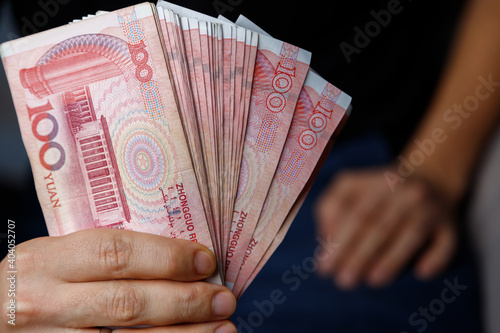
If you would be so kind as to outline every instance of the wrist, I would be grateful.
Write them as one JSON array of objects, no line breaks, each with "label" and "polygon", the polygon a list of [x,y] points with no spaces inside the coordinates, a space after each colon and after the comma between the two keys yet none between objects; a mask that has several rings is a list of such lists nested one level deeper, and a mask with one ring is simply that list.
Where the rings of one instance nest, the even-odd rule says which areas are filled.
[{"label": "wrist", "polygon": [[396,175],[399,182],[419,182],[423,184],[450,209],[454,209],[465,192],[466,182],[459,170],[447,167],[445,163],[440,163],[429,158],[426,160],[423,156],[415,154],[415,150],[410,149],[401,154],[397,158],[392,164],[389,170]]}]

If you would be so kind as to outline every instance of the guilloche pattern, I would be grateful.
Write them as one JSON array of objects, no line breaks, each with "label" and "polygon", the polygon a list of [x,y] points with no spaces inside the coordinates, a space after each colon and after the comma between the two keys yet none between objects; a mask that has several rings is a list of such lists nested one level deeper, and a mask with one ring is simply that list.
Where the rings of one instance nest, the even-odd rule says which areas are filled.
[{"label": "guilloche pattern", "polygon": [[245,18],[239,18],[237,25],[222,18],[218,19],[160,0],[156,6],[145,3],[111,12],[99,12],[65,26],[2,44],[0,51],[7,74],[24,142],[30,161],[38,195],[50,235],[62,235],[88,228],[108,228],[125,229],[200,242],[215,253],[219,269],[209,281],[228,285],[238,298],[246,289],[283,239],[308,190],[321,157],[336,132],[350,102],[349,96],[310,70],[311,53],[301,48],[271,37]]}]

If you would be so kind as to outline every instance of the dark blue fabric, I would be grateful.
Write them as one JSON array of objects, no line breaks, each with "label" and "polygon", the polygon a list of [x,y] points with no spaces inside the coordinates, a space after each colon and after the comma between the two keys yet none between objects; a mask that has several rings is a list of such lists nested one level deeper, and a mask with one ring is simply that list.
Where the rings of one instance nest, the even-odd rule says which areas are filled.
[{"label": "dark blue fabric", "polygon": [[[354,44],[355,27],[362,29],[373,19],[371,12],[386,9],[388,1],[375,1],[334,1],[335,10],[324,10],[324,2],[275,1],[221,1],[234,4],[226,15],[234,19],[241,13],[253,20],[274,36],[312,51],[313,55],[312,67],[324,77],[351,95],[356,106],[354,113],[343,132],[343,143],[335,147],[283,243],[241,299],[233,319],[243,332],[355,332],[372,333],[457,332],[480,333],[477,282],[472,258],[465,245],[445,275],[426,283],[416,281],[409,270],[405,271],[392,286],[381,290],[373,290],[361,287],[352,292],[343,292],[335,288],[331,281],[320,279],[313,274],[305,274],[303,279],[290,272],[294,267],[309,263],[316,245],[311,207],[320,192],[338,171],[347,168],[366,167],[388,163],[392,157],[385,139],[375,134],[358,137],[372,129],[384,131],[394,152],[403,146],[431,97],[446,55],[447,48],[461,1],[423,1],[403,2],[405,10],[393,19],[389,25],[348,63],[339,46],[342,42]],[[5,173],[0,181],[3,192],[9,197],[3,201],[4,214],[17,222],[16,236],[18,244],[22,241],[47,234],[31,175],[27,174],[28,183],[11,188],[4,184]],[[100,9],[112,10],[139,2],[135,0],[110,1],[88,0],[84,1],[72,0],[68,5],[60,6],[60,11],[43,29],[51,28]],[[419,324],[412,326],[408,318],[420,308],[439,303],[445,280],[452,282],[456,280],[468,288],[452,303],[447,305],[441,314],[424,328],[421,317],[415,318]],[[19,22],[19,34],[28,19],[41,10],[37,0],[12,1],[14,12],[13,19]],[[174,2],[216,16],[215,0],[173,0]],[[283,303],[269,308],[270,294],[274,291],[279,300],[286,298]],[[8,151],[5,156],[13,157]],[[273,4],[278,10],[271,10]]]},{"label": "dark blue fabric", "polygon": [[[446,273],[432,281],[423,283],[414,278],[409,267],[390,287],[377,290],[362,286],[350,292],[345,292],[336,288],[329,279],[322,279],[311,272],[311,259],[317,246],[315,234],[315,224],[312,213],[312,206],[317,197],[337,172],[346,168],[371,167],[388,163],[391,159],[391,154],[386,143],[382,137],[375,134],[371,134],[353,141],[345,142],[335,147],[322,169],[312,189],[284,241],[239,301],[238,308],[232,319],[239,328],[240,333],[259,332],[324,332],[347,333],[402,333],[406,332],[449,333],[476,333],[480,332],[477,278],[472,258],[464,244],[455,261]],[[445,280],[452,284],[465,285],[467,290],[457,290],[458,296],[448,304],[441,300],[443,290],[448,287]],[[420,308],[430,308],[440,315],[434,315],[430,309],[428,320],[418,313]],[[443,294],[446,299],[453,297],[449,290]],[[272,298],[283,304],[269,305]],[[300,273],[294,273],[293,268],[302,267]],[[279,297],[270,295],[274,291]],[[413,321],[409,323],[411,314]]]}]

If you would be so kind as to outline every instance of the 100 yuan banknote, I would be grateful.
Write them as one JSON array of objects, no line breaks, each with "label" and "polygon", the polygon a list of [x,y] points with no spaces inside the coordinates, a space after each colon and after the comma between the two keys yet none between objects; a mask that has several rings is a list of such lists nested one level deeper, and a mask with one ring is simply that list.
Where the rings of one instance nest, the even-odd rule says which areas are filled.
[{"label": "100 yuan banknote", "polygon": [[178,112],[177,105],[155,17],[155,6],[145,3],[58,28],[1,45],[0,50],[11,88],[25,146],[29,156],[38,194],[50,235],[61,235],[83,229],[106,227],[128,229],[197,241],[213,249],[202,204]]}]

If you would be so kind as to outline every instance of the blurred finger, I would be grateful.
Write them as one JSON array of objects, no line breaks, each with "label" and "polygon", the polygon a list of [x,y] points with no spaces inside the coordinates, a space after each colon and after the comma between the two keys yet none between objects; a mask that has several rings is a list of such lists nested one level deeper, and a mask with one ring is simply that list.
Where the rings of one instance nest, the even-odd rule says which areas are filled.
[{"label": "blurred finger", "polygon": [[315,213],[318,224],[318,231],[319,235],[325,238],[333,232],[336,226],[336,224],[342,221],[341,217],[344,211],[350,207],[354,201],[355,193],[354,183],[350,177],[342,177],[336,179],[325,193],[320,198],[315,208]]},{"label": "blurred finger", "polygon": [[[325,241],[334,242],[337,244],[336,240],[339,229],[343,228],[345,221],[345,215],[354,203],[356,194],[353,178],[349,176],[340,176],[334,181],[327,192],[320,198],[316,207],[317,229],[319,236]],[[325,257],[323,251],[322,256],[322,260],[318,262],[318,274],[325,275],[330,272],[338,250],[341,244],[333,252]]]},{"label": "blurred finger", "polygon": [[428,279],[434,277],[443,270],[451,259],[457,246],[458,237],[456,231],[451,222],[438,227],[433,236],[432,243],[421,257],[416,265],[416,275],[422,279]]},{"label": "blurred finger", "polygon": [[342,262],[339,262],[337,267],[338,271],[336,280],[338,285],[343,288],[350,288],[357,284],[362,276],[381,253],[384,247],[387,247],[393,237],[391,237],[406,216],[401,200],[397,197],[396,201],[392,201],[387,205],[372,214],[367,218],[372,221],[366,225],[364,232],[358,235],[357,246],[352,247],[346,254]]},{"label": "blurred finger", "polygon": [[427,215],[423,208],[409,215],[410,220],[402,225],[397,231],[397,233],[392,237],[393,241],[375,262],[368,275],[368,283],[375,287],[381,286],[389,283],[404,266],[415,253],[425,240],[429,232],[429,224],[424,221]]},{"label": "blurred finger", "polygon": [[330,258],[322,263],[322,272],[326,271],[335,272],[342,266],[346,258],[359,244],[360,240],[366,229],[370,227],[368,217],[378,211],[383,197],[377,194],[377,189],[372,189],[356,198],[354,202],[350,207],[346,207],[342,214],[343,221],[338,227],[335,234],[331,235],[333,239],[341,245]]}]

